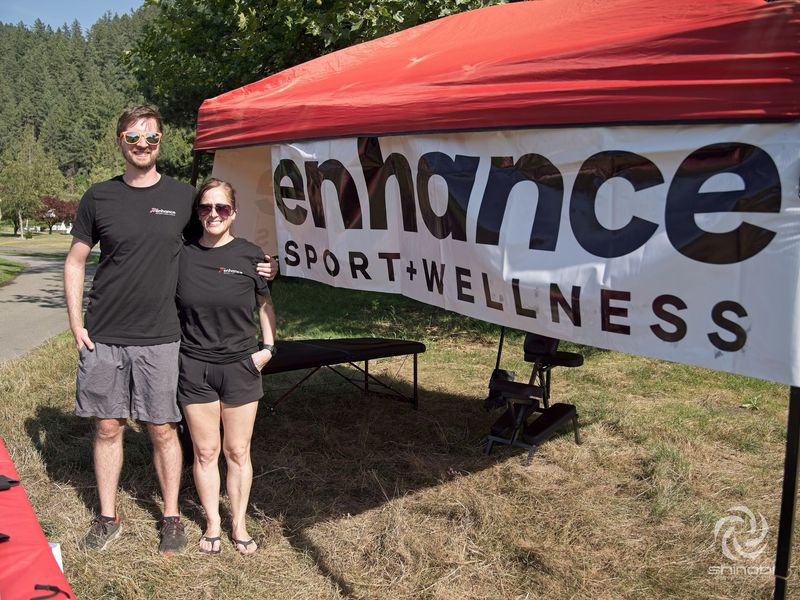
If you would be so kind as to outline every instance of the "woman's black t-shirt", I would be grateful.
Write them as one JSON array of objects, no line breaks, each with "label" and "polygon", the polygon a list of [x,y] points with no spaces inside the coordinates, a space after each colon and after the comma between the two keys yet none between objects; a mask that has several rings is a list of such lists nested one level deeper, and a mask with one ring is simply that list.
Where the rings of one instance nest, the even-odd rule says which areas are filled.
[{"label": "woman's black t-shirt", "polygon": [[264,261],[264,253],[258,246],[240,238],[234,238],[231,242],[216,248],[203,247],[197,242],[186,242],[181,251],[176,299],[181,329],[181,353],[195,359],[221,364],[238,361],[258,350],[257,329],[254,319],[254,310],[256,306],[256,295],[269,296],[268,281],[256,273],[256,264]]}]

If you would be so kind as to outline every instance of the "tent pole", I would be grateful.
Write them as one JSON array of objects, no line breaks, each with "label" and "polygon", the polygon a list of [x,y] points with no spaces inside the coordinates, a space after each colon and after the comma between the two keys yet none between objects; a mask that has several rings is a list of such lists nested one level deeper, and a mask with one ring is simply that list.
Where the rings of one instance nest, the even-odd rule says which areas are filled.
[{"label": "tent pole", "polygon": [[191,185],[196,187],[197,181],[199,174],[200,161],[203,151],[193,151],[193,156],[191,176]]},{"label": "tent pole", "polygon": [[800,388],[792,386],[790,389],[783,485],[779,522],[775,569],[775,581],[774,600],[784,600],[786,596],[787,580],[789,576],[792,540],[796,505],[797,489],[798,458],[800,454]]},{"label": "tent pole", "polygon": [[497,355],[496,362],[495,370],[498,370],[500,366],[501,357],[504,339],[505,331],[505,327],[501,325],[501,330]]}]

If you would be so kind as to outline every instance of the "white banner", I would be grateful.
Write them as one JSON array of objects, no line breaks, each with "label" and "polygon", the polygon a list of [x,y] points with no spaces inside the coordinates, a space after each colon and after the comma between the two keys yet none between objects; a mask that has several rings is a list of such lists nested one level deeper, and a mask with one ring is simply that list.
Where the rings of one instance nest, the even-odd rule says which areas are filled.
[{"label": "white banner", "polygon": [[483,320],[579,343],[800,385],[798,358],[798,272],[800,268],[800,123],[788,124],[612,127],[531,130],[346,139],[291,144],[272,147],[275,214],[282,273],[342,287],[399,294]]}]

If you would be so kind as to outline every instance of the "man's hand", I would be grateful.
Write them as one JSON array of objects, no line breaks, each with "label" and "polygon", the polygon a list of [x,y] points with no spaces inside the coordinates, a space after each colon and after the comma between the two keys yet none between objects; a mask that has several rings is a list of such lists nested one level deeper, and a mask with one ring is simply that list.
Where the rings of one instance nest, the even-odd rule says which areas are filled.
[{"label": "man's hand", "polygon": [[94,349],[94,344],[89,337],[88,330],[82,327],[72,331],[72,332],[76,342],[76,347],[79,352],[84,345],[91,351],[95,350]]},{"label": "man's hand", "polygon": [[265,255],[265,262],[259,263],[256,264],[256,270],[258,275],[263,277],[270,281],[272,281],[278,274],[279,270],[277,260],[268,255]]}]

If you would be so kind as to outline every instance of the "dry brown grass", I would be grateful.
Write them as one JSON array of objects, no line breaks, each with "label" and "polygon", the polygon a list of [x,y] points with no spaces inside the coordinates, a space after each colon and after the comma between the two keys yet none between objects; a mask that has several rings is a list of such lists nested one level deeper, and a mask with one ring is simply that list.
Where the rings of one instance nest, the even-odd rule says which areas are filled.
[{"label": "dry brown grass", "polygon": [[[482,440],[492,419],[481,406],[494,362],[494,338],[465,324],[436,325],[434,316],[422,314],[401,335],[425,340],[429,350],[420,357],[421,404],[418,411],[378,395],[365,399],[338,379],[318,375],[281,405],[276,415],[259,413],[253,447],[255,473],[249,527],[261,546],[256,556],[240,557],[227,539],[217,557],[191,552],[167,559],[156,554],[159,502],[146,435],[135,426],[128,432],[119,510],[124,522],[123,536],[104,553],[88,553],[77,548],[95,506],[90,424],[72,415],[74,352],[67,337],[57,338],[21,360],[0,367],[0,430],[48,537],[61,542],[67,576],[79,598],[478,599],[698,599],[771,598],[771,576],[711,576],[708,567],[727,563],[714,539],[714,524],[734,506],[743,504],[764,515],[771,527],[767,551],[753,564],[773,564],[782,472],[787,387],[646,359],[587,349],[584,368],[554,372],[554,398],[578,405],[584,443],[577,447],[568,433],[545,444],[528,467],[524,451],[499,448],[489,457],[482,454]],[[201,536],[202,514],[186,469],[181,504],[191,540]],[[410,360],[390,359],[375,366],[402,386],[410,379]],[[503,366],[528,373],[518,356],[519,338],[510,337]],[[282,328],[298,336],[304,327],[292,319],[285,299]],[[408,319],[401,304],[397,314],[379,314],[389,329]],[[270,393],[289,384],[289,375],[268,379]],[[790,578],[790,593],[800,593],[800,580]]]}]

